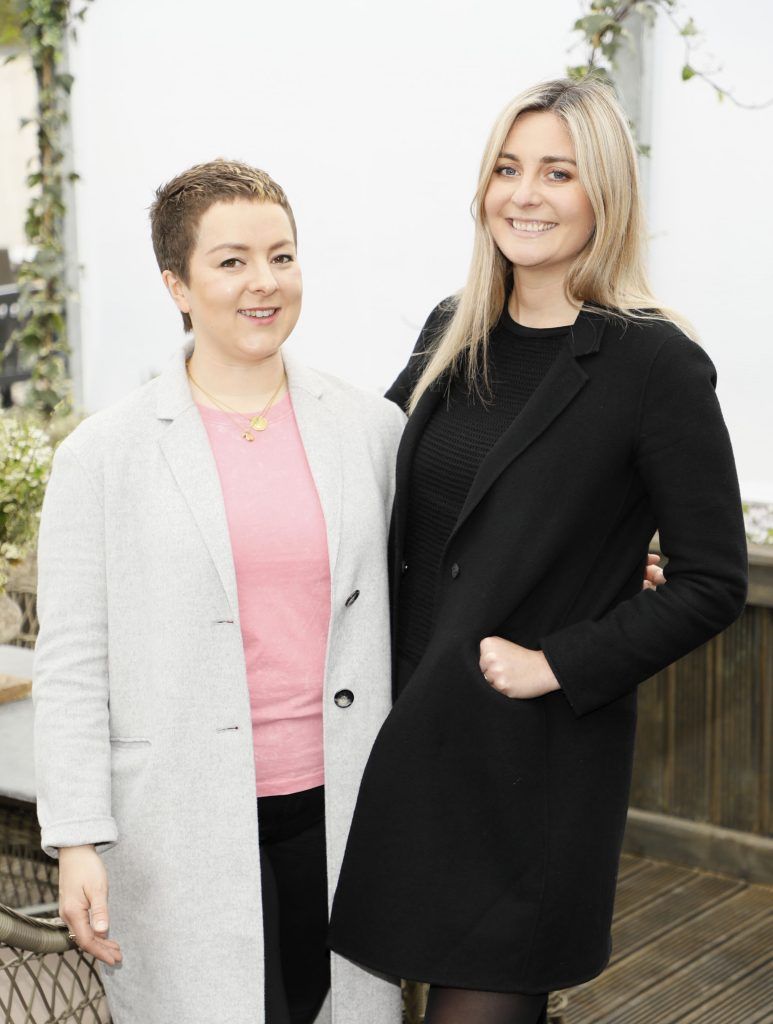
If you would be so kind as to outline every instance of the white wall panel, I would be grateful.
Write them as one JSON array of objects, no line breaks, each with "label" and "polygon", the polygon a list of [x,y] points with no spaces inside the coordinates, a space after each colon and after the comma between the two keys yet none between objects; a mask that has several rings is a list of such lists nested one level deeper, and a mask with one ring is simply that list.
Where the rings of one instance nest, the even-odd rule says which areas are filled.
[{"label": "white wall panel", "polygon": [[[155,186],[190,164],[219,155],[243,158],[267,169],[285,186],[297,213],[306,290],[303,316],[290,344],[310,362],[370,387],[383,388],[401,366],[431,305],[463,283],[472,230],[468,211],[483,142],[494,117],[507,100],[526,84],[564,72],[577,0],[524,4],[506,0],[396,0],[384,5],[343,0],[274,3],[197,0],[97,0],[90,10],[70,59],[77,80],[73,103],[75,165],[84,178],[77,191],[77,227],[81,275],[83,392],[86,408],[97,408],[119,397],[159,369],[182,336],[175,311],[162,290],[150,247],[147,212]],[[772,484],[773,410],[765,398],[773,373],[773,354],[765,300],[773,279],[773,213],[768,168],[773,161],[773,111],[746,112],[718,102],[699,81],[680,82],[681,44],[661,25],[654,47],[650,184],[653,278],[661,295],[692,318],[720,371],[720,392],[737,450],[741,475],[756,495]],[[723,77],[743,97],[762,98],[773,91],[765,41],[773,37],[773,8],[748,0],[704,0],[692,11],[726,65]]]}]

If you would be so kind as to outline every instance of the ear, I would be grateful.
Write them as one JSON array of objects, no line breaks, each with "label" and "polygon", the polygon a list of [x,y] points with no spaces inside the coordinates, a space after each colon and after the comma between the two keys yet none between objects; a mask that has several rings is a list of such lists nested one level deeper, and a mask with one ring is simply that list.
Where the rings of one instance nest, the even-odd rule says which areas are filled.
[{"label": "ear", "polygon": [[167,269],[163,271],[161,276],[165,286],[179,310],[183,313],[190,313],[190,305],[187,298],[187,289],[183,281],[175,275],[172,271]]}]

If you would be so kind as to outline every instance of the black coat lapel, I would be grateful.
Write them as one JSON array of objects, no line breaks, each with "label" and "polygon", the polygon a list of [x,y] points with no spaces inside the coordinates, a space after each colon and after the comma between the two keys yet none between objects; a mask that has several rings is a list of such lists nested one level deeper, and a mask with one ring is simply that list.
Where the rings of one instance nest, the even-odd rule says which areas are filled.
[{"label": "black coat lapel", "polygon": [[495,444],[481,463],[449,540],[453,538],[471,513],[505,469],[535,441],[565,409],[587,382],[588,376],[575,357],[593,354],[599,347],[606,321],[603,317],[583,310],[572,329],[570,346],[562,347],[555,361],[535,392],[511,425]]}]

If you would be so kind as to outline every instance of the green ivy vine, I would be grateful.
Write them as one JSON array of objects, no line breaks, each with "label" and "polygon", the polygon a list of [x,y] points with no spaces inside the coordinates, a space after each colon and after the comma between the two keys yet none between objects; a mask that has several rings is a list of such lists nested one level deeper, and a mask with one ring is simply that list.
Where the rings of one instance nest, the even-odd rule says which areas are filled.
[{"label": "green ivy vine", "polygon": [[26,237],[36,254],[21,266],[18,276],[20,291],[20,324],[8,343],[18,346],[32,373],[27,404],[45,415],[70,413],[72,404],[72,390],[67,363],[69,348],[67,336],[64,236],[65,182],[75,180],[77,175],[65,171],[65,129],[68,119],[67,101],[73,82],[72,76],[63,70],[64,49],[68,36],[85,16],[90,0],[11,0],[23,47],[30,56],[37,82],[38,100],[36,116],[21,123],[35,125],[37,130],[37,161],[26,180],[33,193],[27,211],[25,226]]},{"label": "green ivy vine", "polygon": [[735,105],[748,109],[758,109],[772,104],[773,99],[761,104],[743,103],[715,80],[714,76],[721,68],[708,71],[699,69],[695,58],[701,43],[701,34],[693,18],[684,13],[679,0],[590,0],[586,14],[575,21],[574,28],[582,37],[579,45],[585,46],[585,58],[582,63],[566,68],[570,77],[578,79],[592,72],[612,80],[620,47],[631,45],[631,36],[626,26],[632,16],[640,15],[650,27],[654,25],[659,15],[666,17],[683,41],[684,55],[681,71],[682,80],[700,79],[712,89],[720,101],[727,99]]}]

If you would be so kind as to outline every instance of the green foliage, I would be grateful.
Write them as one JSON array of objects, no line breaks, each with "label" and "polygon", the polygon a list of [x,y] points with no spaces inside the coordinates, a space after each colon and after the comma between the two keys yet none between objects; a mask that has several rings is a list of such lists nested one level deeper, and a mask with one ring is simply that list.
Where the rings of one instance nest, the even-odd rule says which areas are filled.
[{"label": "green foliage", "polygon": [[50,473],[53,452],[49,437],[34,414],[3,411],[0,415],[0,593],[5,585],[7,564],[22,560],[36,542],[40,511],[46,486]]},{"label": "green foliage", "polygon": [[19,0],[0,0],[0,47],[16,48],[22,44],[22,38],[19,7]]},{"label": "green foliage", "polygon": [[586,14],[575,21],[574,30],[581,34],[580,44],[587,49],[584,63],[566,68],[569,78],[577,79],[593,71],[601,71],[611,80],[616,68],[621,47],[632,44],[624,23],[633,15],[640,15],[649,26],[653,26],[660,15],[666,17],[684,42],[684,58],[680,77],[685,82],[697,77],[714,90],[719,100],[729,99],[736,105],[753,109],[770,105],[771,101],[761,104],[743,104],[714,80],[711,73],[697,69],[691,58],[700,40],[700,33],[693,17],[685,16],[681,9],[680,0],[589,0]]},{"label": "green foliage", "polygon": [[82,0],[76,11],[74,0],[26,0],[16,8],[20,30],[35,71],[38,89],[37,117],[26,121],[37,126],[38,164],[28,176],[27,184],[33,191],[25,223],[26,238],[37,254],[22,266],[19,273],[20,297],[20,325],[9,342],[17,345],[33,373],[27,403],[42,413],[67,415],[71,409],[71,387],[67,367],[68,346],[66,320],[65,258],[63,236],[65,207],[64,196],[65,173],[64,130],[68,120],[67,101],[74,78],[61,70],[65,43],[75,21],[83,20],[89,0]]}]

